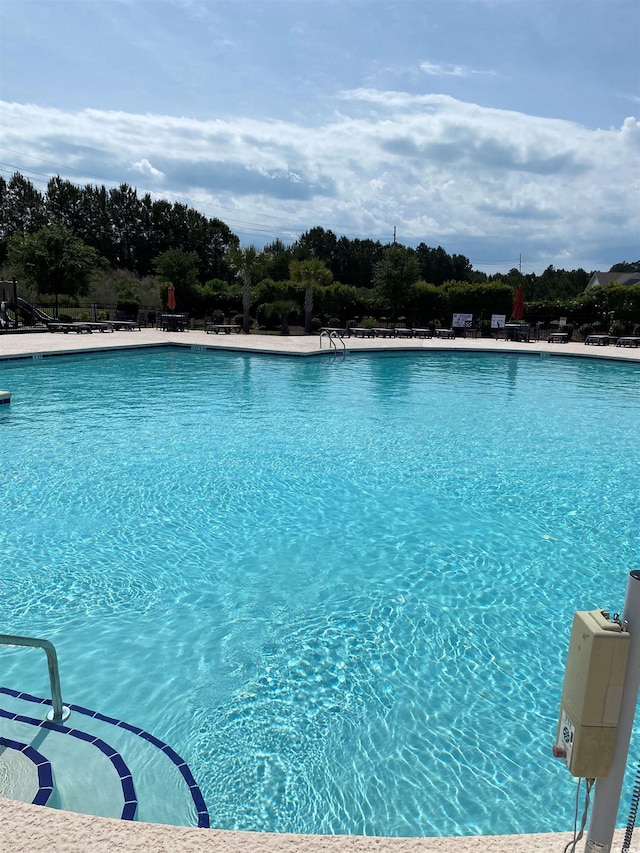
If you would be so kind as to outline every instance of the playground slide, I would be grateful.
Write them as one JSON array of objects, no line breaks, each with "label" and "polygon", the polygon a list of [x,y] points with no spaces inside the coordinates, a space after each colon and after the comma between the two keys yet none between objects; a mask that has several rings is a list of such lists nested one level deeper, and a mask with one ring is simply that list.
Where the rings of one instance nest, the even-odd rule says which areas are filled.
[{"label": "playground slide", "polygon": [[29,303],[18,296],[17,303],[18,303],[17,308],[22,317],[24,323],[31,325],[43,324],[47,325],[55,319],[38,308]]}]

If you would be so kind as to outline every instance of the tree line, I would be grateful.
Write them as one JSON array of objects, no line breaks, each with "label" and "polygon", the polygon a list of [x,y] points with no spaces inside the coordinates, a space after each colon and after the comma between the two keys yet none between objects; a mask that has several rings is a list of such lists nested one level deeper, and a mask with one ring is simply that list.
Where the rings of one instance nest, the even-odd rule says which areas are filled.
[{"label": "tree line", "polygon": [[186,205],[142,195],[126,183],[114,188],[90,185],[80,187],[57,176],[50,179],[43,194],[18,172],[7,181],[0,175],[0,263],[5,277],[15,275],[37,294],[91,297],[93,301],[161,307],[169,281],[176,287],[181,309],[197,316],[219,312],[240,317],[246,330],[255,319],[266,327],[298,320],[309,332],[314,324],[330,320],[343,324],[356,317],[424,325],[436,323],[455,312],[471,313],[485,323],[492,313],[509,314],[514,290],[520,285],[532,313],[573,309],[572,303],[581,301],[590,276],[585,270],[557,270],[551,265],[541,275],[523,274],[515,267],[505,274],[488,275],[474,269],[467,257],[421,243],[414,249],[394,242],[386,245],[370,239],[350,239],[318,226],[309,230],[288,246],[278,239],[261,249],[240,247],[239,239],[221,219],[209,218]]}]

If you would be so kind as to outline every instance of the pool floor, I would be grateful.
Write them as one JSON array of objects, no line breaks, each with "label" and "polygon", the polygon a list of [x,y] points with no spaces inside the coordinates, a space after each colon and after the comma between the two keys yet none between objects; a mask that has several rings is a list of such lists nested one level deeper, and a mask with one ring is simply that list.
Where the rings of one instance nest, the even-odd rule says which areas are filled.
[{"label": "pool floor", "polygon": [[[151,731],[185,757],[202,789],[214,827],[265,831],[411,836],[544,832],[565,829],[573,820],[573,781],[550,757],[573,610],[621,606],[628,570],[637,567],[639,396],[636,365],[445,352],[303,360],[236,354],[165,350],[155,353],[88,356],[4,368],[0,384],[13,390],[9,411],[1,413],[3,630],[47,637],[58,646],[65,701],[90,706]],[[4,683],[41,695],[47,692],[39,655],[20,650],[3,653]]]}]

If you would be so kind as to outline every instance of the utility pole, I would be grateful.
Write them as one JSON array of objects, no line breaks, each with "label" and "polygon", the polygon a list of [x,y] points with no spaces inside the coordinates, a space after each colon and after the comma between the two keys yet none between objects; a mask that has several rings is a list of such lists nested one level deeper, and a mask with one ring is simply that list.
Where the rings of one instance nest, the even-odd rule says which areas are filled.
[{"label": "utility pole", "polygon": [[396,241],[396,227],[394,224],[393,233],[393,242],[395,245]]}]

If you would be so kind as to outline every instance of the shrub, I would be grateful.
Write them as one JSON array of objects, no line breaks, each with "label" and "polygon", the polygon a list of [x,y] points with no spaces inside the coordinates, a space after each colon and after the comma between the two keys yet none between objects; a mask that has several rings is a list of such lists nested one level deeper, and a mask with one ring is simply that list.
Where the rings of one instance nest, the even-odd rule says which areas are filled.
[{"label": "shrub", "polygon": [[586,339],[587,336],[594,333],[598,329],[597,325],[592,323],[587,323],[579,326],[579,332],[582,337]]}]

